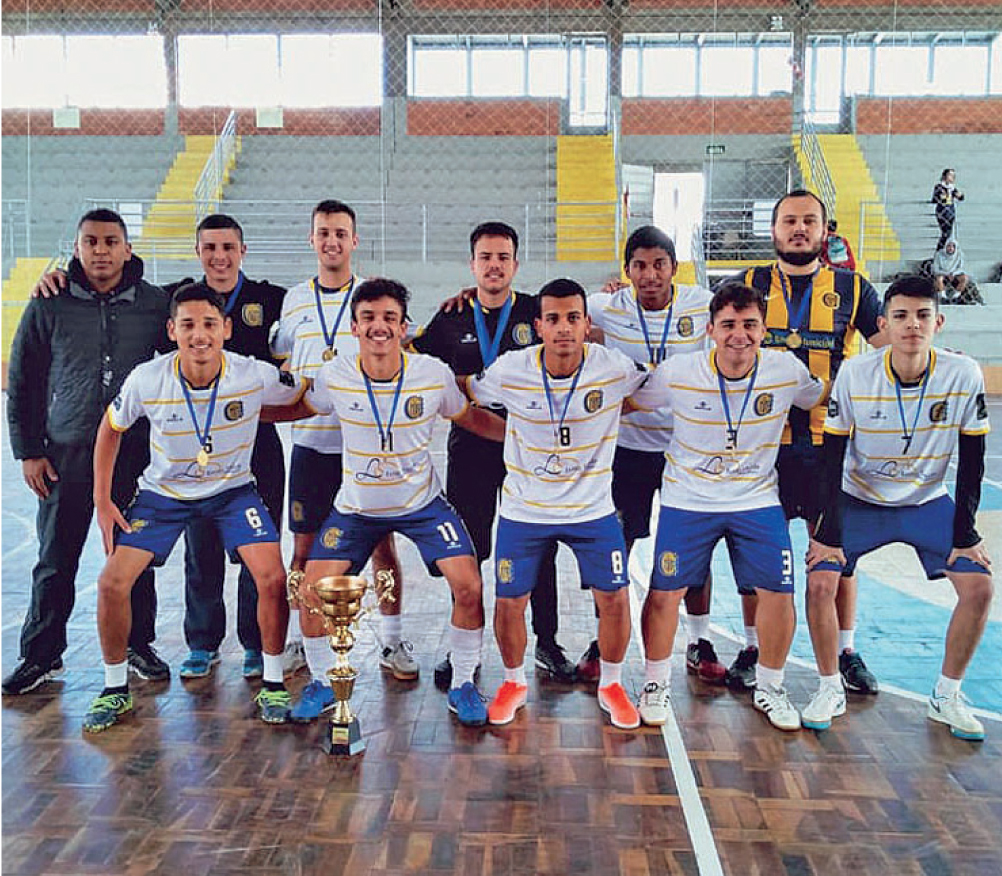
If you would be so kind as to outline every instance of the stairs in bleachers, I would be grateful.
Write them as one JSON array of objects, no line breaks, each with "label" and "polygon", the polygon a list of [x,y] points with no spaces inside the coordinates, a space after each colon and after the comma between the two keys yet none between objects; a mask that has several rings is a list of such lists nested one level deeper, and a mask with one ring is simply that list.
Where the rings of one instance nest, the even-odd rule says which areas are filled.
[{"label": "stairs in bleachers", "polygon": [[620,261],[616,249],[616,206],[618,199],[615,149],[612,135],[565,135],[557,138],[556,164],[557,173],[556,254],[557,261]]},{"label": "stairs in bleachers", "polygon": [[0,333],[0,358],[4,363],[8,361],[12,341],[22,314],[29,299],[30,291],[52,260],[48,258],[19,257],[16,261],[7,280],[2,283],[2,333]]}]

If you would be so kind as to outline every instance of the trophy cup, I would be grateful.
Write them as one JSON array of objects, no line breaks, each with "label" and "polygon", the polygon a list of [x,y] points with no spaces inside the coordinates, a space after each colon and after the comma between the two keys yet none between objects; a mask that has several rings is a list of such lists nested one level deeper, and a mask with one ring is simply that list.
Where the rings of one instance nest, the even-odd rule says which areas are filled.
[{"label": "trophy cup", "polygon": [[[332,648],[336,655],[336,664],[328,673],[335,698],[335,709],[322,742],[322,749],[329,755],[355,755],[364,751],[365,743],[361,736],[359,721],[349,705],[358,672],[350,664],[347,656],[356,641],[351,627],[357,628],[358,619],[371,612],[374,606],[362,606],[362,600],[371,583],[362,576],[327,576],[315,582],[310,589],[315,593],[320,603],[319,608],[304,602],[300,597],[300,588],[304,579],[303,572],[290,572],[288,580],[290,599],[306,606],[308,612],[321,617]],[[382,570],[376,572],[376,604],[396,599],[392,594],[394,579],[392,571]]]}]

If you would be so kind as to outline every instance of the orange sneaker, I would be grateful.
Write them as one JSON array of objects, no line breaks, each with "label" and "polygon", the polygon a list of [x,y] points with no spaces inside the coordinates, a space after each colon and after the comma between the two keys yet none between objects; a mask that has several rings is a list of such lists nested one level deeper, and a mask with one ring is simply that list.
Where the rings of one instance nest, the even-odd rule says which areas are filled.
[{"label": "orange sneaker", "polygon": [[621,684],[615,683],[598,689],[598,702],[601,709],[610,715],[611,723],[615,726],[622,729],[634,729],[640,726],[641,720],[638,711],[627,695]]},{"label": "orange sneaker", "polygon": [[490,724],[501,725],[509,723],[513,720],[518,709],[525,705],[527,698],[527,685],[521,685],[511,681],[505,681],[498,690],[495,697],[488,707],[488,717]]}]

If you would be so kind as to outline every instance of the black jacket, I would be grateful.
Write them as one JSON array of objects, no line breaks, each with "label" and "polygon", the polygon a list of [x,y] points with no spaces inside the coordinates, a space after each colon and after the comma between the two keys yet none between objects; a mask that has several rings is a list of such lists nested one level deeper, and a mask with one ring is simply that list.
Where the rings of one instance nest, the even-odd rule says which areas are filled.
[{"label": "black jacket", "polygon": [[45,457],[47,444],[86,445],[93,443],[101,417],[133,367],[151,358],[155,352],[170,349],[165,324],[169,315],[169,298],[163,290],[142,280],[143,262],[134,255],[126,264],[121,283],[113,292],[101,295],[91,290],[78,259],[71,260],[66,291],[56,297],[32,299],[25,310],[14,338],[9,365],[7,413],[12,450],[16,459]]}]

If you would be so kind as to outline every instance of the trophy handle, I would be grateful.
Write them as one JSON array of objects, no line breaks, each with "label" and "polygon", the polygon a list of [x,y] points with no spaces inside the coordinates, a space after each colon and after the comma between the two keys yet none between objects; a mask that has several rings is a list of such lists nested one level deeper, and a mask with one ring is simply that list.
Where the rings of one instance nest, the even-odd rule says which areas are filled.
[{"label": "trophy handle", "polygon": [[[301,570],[289,570],[287,577],[287,598],[290,604],[296,604],[301,608],[305,608],[309,614],[323,616],[322,610],[318,607],[310,604],[304,597],[303,593],[305,577],[305,572]],[[312,592],[312,588],[306,588]]]}]

